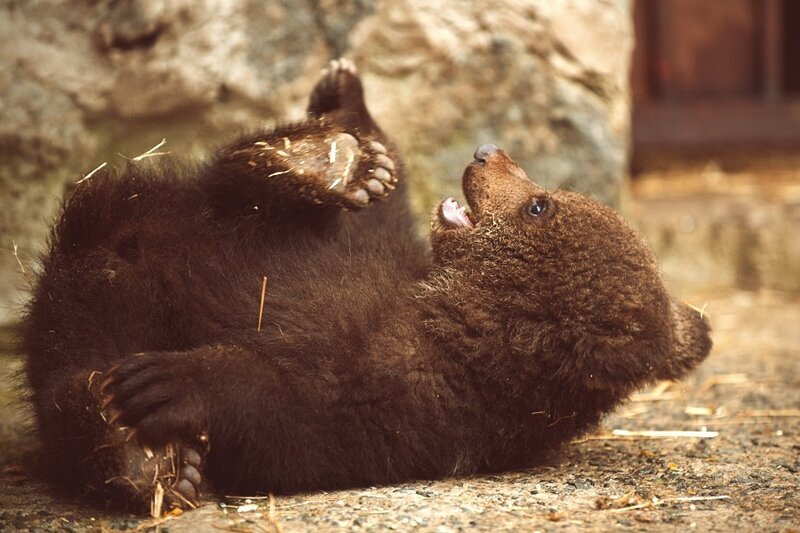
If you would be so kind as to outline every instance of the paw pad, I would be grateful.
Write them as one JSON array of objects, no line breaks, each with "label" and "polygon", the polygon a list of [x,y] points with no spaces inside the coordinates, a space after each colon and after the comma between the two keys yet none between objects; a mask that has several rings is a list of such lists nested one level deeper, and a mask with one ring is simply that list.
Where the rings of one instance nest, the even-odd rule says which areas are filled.
[{"label": "paw pad", "polygon": [[386,147],[378,141],[370,141],[367,146],[367,153],[364,158],[366,163],[371,166],[357,189],[348,193],[346,198],[357,208],[367,206],[371,200],[385,198],[395,187],[397,180],[393,173],[396,167],[394,162],[388,156]]}]

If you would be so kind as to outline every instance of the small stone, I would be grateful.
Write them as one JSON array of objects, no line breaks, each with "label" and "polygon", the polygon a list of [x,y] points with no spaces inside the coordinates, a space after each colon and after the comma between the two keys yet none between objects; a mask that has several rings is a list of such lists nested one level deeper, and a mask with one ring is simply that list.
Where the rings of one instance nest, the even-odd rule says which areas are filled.
[{"label": "small stone", "polygon": [[243,505],[242,505],[237,508],[237,512],[240,513],[252,512],[258,510],[258,505],[256,504],[245,504]]}]

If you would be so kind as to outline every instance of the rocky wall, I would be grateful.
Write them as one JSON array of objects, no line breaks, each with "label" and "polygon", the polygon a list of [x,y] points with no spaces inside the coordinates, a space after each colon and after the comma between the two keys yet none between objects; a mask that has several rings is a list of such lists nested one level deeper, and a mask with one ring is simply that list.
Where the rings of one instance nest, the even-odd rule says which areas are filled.
[{"label": "rocky wall", "polygon": [[363,74],[369,106],[379,122],[405,152],[412,175],[415,207],[423,213],[440,197],[458,192],[461,171],[477,145],[492,141],[509,150],[535,180],[550,188],[564,184],[615,204],[627,159],[629,108],[627,78],[632,41],[631,0],[486,0],[482,1],[408,0],[4,0],[0,2],[0,302],[0,322],[10,321],[24,298],[23,286],[32,278],[19,272],[35,270],[36,254],[43,249],[47,227],[65,189],[101,163],[121,164],[121,155],[136,156],[166,138],[165,150],[194,158],[241,131],[302,117],[306,97],[321,70],[331,58],[345,55],[355,60]]}]

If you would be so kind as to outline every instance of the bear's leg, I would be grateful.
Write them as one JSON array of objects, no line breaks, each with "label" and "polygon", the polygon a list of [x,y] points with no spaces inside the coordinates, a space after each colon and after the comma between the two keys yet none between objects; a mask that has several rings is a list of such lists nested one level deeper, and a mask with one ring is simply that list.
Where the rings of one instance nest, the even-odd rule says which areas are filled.
[{"label": "bear's leg", "polygon": [[34,396],[44,449],[44,460],[49,474],[54,476],[61,484],[85,490],[89,495],[133,512],[158,515],[175,507],[185,509],[196,507],[201,488],[205,443],[200,439],[178,439],[152,447],[143,446],[134,438],[136,433],[117,422],[118,414],[111,410],[102,389],[104,374],[98,371],[77,371],[59,378],[52,376],[57,383]]},{"label": "bear's leg", "polygon": [[[156,448],[167,442],[181,442],[198,434],[207,435],[208,449],[206,472],[216,488],[225,491],[279,492],[293,488],[302,488],[309,480],[320,479],[326,482],[346,477],[349,473],[325,469],[347,469],[334,462],[324,467],[320,465],[319,456],[327,453],[326,442],[335,447],[337,443],[330,440],[330,428],[318,415],[324,413],[333,392],[319,385],[332,379],[298,368],[294,358],[283,359],[277,346],[266,349],[258,337],[242,333],[235,341],[179,352],[153,352],[125,357],[109,370],[103,391],[117,420],[134,431],[136,441]],[[307,461],[299,460],[306,453],[310,453]],[[274,349],[278,350],[276,355],[265,355]]]},{"label": "bear's leg", "polygon": [[336,113],[342,116],[341,120],[352,122],[350,126],[364,130],[373,130],[377,128],[368,111],[364,98],[363,86],[356,68],[352,61],[344,58],[331,61],[328,68],[323,70],[320,79],[312,91],[307,109],[309,116],[317,118]]},{"label": "bear's leg", "polygon": [[364,102],[362,84],[352,63],[344,59],[331,62],[310,96],[308,121],[280,128],[273,132],[250,135],[223,149],[212,167],[206,183],[211,203],[226,212],[273,214],[281,216],[302,210],[307,217],[307,208],[322,210],[326,207],[357,209],[368,206],[372,201],[386,198],[397,184],[396,159],[390,144],[370,116]]}]

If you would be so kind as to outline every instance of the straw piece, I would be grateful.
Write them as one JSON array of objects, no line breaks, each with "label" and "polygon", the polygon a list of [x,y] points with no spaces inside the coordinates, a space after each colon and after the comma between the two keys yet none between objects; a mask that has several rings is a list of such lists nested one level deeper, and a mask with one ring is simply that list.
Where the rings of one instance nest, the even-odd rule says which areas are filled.
[{"label": "straw piece", "polygon": [[103,162],[90,172],[82,177],[81,179],[76,182],[76,185],[81,183],[89,179],[97,172],[103,168],[107,165],[107,162]]},{"label": "straw piece", "polygon": [[621,508],[609,509],[610,512],[623,512],[652,507],[669,505],[675,503],[695,502],[702,501],[725,500],[732,498],[728,495],[717,495],[715,496],[702,496],[684,497],[670,498],[661,500],[656,498],[652,501]]},{"label": "straw piece", "polygon": [[708,302],[705,302],[701,308],[699,308],[687,302],[684,302],[687,306],[699,313],[700,318],[702,319],[704,317],[705,311],[708,305]]},{"label": "straw piece", "polygon": [[258,319],[257,332],[261,332],[264,305],[265,299],[265,295],[267,284],[267,276],[263,276],[262,285],[260,304],[259,313]]},{"label": "straw piece", "polygon": [[732,373],[730,374],[723,374],[712,376],[706,379],[700,387],[700,391],[705,392],[717,385],[731,385],[748,383],[750,380],[747,374],[743,373]]},{"label": "straw piece", "polygon": [[335,163],[337,150],[336,149],[337,144],[336,141],[332,141],[330,147],[329,159],[329,163],[331,164]]},{"label": "straw piece", "polygon": [[739,415],[743,417],[766,418],[785,418],[800,417],[800,409],[771,409],[769,410],[748,410],[742,411]]},{"label": "straw piece", "polygon": [[21,272],[23,275],[27,275],[26,271],[18,255],[18,247],[16,242],[12,240],[13,250],[13,254],[20,268]]},{"label": "straw piece", "polygon": [[151,504],[151,516],[154,518],[158,518],[161,516],[164,496],[164,489],[160,482],[156,481],[156,486]]},{"label": "straw piece", "polygon": [[151,148],[145,152],[131,159],[131,161],[136,162],[149,157],[168,154],[170,152],[155,152],[160,148],[166,144],[166,140],[164,137],[159,143]]},{"label": "straw piece", "polygon": [[714,438],[719,436],[719,432],[703,430],[701,431],[661,430],[653,430],[633,431],[621,429],[614,429],[611,435],[622,437],[634,437],[657,438]]},{"label": "straw piece", "polygon": [[684,414],[695,416],[710,416],[715,412],[712,408],[704,406],[687,406],[684,410]]}]

